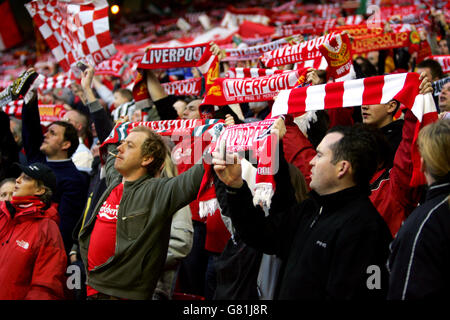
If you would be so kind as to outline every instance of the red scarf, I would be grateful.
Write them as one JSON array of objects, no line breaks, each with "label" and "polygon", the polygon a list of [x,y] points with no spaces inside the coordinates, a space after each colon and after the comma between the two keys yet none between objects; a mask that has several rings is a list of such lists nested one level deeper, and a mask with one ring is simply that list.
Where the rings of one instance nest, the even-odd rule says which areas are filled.
[{"label": "red scarf", "polygon": [[273,99],[277,95],[280,90],[289,89],[305,82],[306,78],[306,69],[300,69],[272,75],[254,78],[235,79],[227,78],[217,78],[210,87],[202,103],[208,105],[215,105],[219,106],[237,103],[248,102],[268,101]]},{"label": "red scarf", "polygon": [[421,128],[437,119],[437,112],[435,104],[431,94],[423,95],[419,94],[419,88],[420,82],[418,73],[404,73],[382,76],[378,76],[361,79],[338,82],[320,85],[281,91],[274,103],[272,110],[271,116],[283,115],[284,114],[299,115],[311,110],[321,110],[334,108],[351,107],[363,105],[385,104],[393,99],[398,101],[411,110],[418,120],[418,125],[416,128],[412,150],[413,164],[413,174],[410,185],[415,186],[426,183],[424,176],[420,171],[420,155],[415,143]]},{"label": "red scarf", "polygon": [[27,196],[21,197],[13,196],[11,200],[11,203],[13,206],[17,211],[16,213],[18,213],[26,210],[30,208],[34,208],[33,210],[37,211],[45,207],[45,204],[36,196]]},{"label": "red scarf", "polygon": [[[278,137],[270,132],[275,119],[267,119],[262,121],[231,126],[227,126],[222,132],[217,140],[211,144],[209,151],[224,153],[226,148],[226,153],[232,153],[250,150],[257,161],[257,168],[256,181],[253,199],[254,206],[261,205],[270,208],[271,203],[271,199],[275,191],[275,185],[274,174],[278,171],[277,160],[272,158],[277,154],[275,151],[277,147]],[[205,172],[198,195],[199,207],[199,214],[201,218],[211,215],[220,207],[216,198],[213,182],[212,164],[204,162]]]},{"label": "red scarf", "polygon": [[373,51],[404,47],[408,47],[414,44],[420,43],[420,38],[417,32],[413,31],[412,32],[407,31],[403,32],[395,33],[396,32],[382,34],[373,36],[374,35],[363,36],[359,37],[355,37],[352,45],[352,49],[354,54],[358,54]]},{"label": "red scarf", "polygon": [[428,58],[430,58],[438,62],[441,66],[444,73],[446,73],[450,72],[450,55],[433,55]]},{"label": "red scarf", "polygon": [[266,76],[286,72],[285,70],[274,69],[254,68],[229,68],[225,76],[227,78],[250,78]]},{"label": "red scarf", "polygon": [[139,64],[138,68],[147,69],[175,68],[186,67],[196,67],[207,47],[207,44],[203,43],[195,45],[179,47],[171,47],[149,48],[146,52]]},{"label": "red scarf", "polygon": [[164,89],[168,95],[183,96],[189,95],[198,96],[202,96],[202,79],[201,77],[195,78],[184,80],[174,81],[161,84]]},{"label": "red scarf", "polygon": [[271,67],[295,63],[306,60],[310,60],[321,56],[319,48],[324,42],[328,42],[336,34],[328,34],[323,36],[311,39],[292,46],[286,45],[282,48],[267,52],[263,56],[259,57],[266,67]]},{"label": "red scarf", "polygon": [[338,34],[327,43],[322,44],[319,49],[320,51],[327,61],[328,65],[327,72],[327,77],[332,78],[338,81],[342,81],[349,77],[353,77],[350,74],[353,65],[352,60],[351,43],[348,34]]}]

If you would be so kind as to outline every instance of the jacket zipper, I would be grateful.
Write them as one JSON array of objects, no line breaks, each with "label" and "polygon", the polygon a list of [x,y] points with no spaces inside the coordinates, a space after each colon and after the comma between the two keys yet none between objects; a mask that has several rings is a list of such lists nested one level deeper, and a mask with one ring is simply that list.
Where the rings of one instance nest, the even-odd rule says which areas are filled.
[{"label": "jacket zipper", "polygon": [[320,216],[322,212],[323,206],[321,206],[318,214],[314,219],[311,224],[310,227],[311,228],[313,227]]},{"label": "jacket zipper", "polygon": [[126,216],[122,217],[122,221],[124,221],[130,218],[132,218],[140,216],[145,214],[147,212],[144,212],[130,216]]}]

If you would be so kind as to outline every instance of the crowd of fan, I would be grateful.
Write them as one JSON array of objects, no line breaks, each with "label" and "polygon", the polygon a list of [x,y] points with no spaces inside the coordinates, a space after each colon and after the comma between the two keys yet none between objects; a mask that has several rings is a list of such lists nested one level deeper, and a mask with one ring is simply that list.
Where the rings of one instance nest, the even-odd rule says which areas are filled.
[{"label": "crowd of fan", "polygon": [[[12,83],[11,92],[30,93],[23,106],[21,120],[0,112],[1,147],[0,180],[0,299],[224,299],[414,299],[447,297],[450,235],[449,205],[450,179],[450,81],[445,83],[435,100],[440,119],[421,130],[418,143],[427,184],[414,188],[408,184],[412,174],[410,149],[417,120],[410,110],[403,110],[395,99],[383,105],[361,106],[344,110],[313,111],[297,118],[287,117],[274,123],[280,138],[280,168],[275,177],[277,184],[270,211],[254,206],[251,199],[252,179],[244,176],[256,170],[244,160],[240,163],[227,163],[217,155],[213,155],[215,189],[222,210],[205,218],[200,217],[196,198],[204,171],[202,164],[192,164],[188,170],[177,167],[170,156],[176,143],[141,127],[132,130],[121,144],[106,146],[105,157],[98,149],[118,122],[181,119],[201,119],[204,112],[212,112],[215,119],[224,119],[227,125],[262,121],[270,114],[272,101],[236,104],[212,109],[201,105],[202,97],[167,95],[160,84],[174,79],[164,70],[143,70],[151,102],[146,108],[136,107],[132,92],[111,76],[96,76],[92,66],[83,72],[81,82],[68,88],[38,92],[32,85],[37,73],[49,76],[57,72],[57,65],[44,69],[38,66]],[[400,69],[421,74],[421,93],[430,93],[434,82],[446,78],[439,63],[430,59],[414,65],[406,47],[357,57],[353,61],[357,76],[362,78],[393,73]],[[66,110],[63,118],[45,127],[40,123],[38,103],[63,104]],[[307,83],[314,85],[326,83],[326,70],[308,70]],[[449,47],[444,33],[435,54],[449,55]],[[258,61],[243,61],[235,66],[256,67]],[[179,73],[178,80],[197,72],[194,68]],[[230,65],[221,61],[221,75]]]}]

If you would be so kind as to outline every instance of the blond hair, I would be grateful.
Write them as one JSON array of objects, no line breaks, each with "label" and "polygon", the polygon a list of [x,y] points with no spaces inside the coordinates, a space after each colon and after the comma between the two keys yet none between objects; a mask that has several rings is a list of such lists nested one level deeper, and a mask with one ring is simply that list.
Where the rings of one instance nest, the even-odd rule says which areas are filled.
[{"label": "blond hair", "polygon": [[450,171],[450,120],[446,119],[442,119],[426,126],[419,132],[418,141],[418,145],[420,153],[426,166],[425,170],[429,174],[436,180],[438,181],[445,177]]},{"label": "blond hair", "polygon": [[153,160],[146,168],[149,175],[154,176],[158,174],[161,167],[164,163],[167,151],[167,148],[160,135],[157,134],[151,130],[147,127],[143,126],[139,126],[134,128],[129,132],[142,132],[147,134],[147,139],[142,143],[141,148],[141,152],[142,156],[149,156],[153,158]]}]

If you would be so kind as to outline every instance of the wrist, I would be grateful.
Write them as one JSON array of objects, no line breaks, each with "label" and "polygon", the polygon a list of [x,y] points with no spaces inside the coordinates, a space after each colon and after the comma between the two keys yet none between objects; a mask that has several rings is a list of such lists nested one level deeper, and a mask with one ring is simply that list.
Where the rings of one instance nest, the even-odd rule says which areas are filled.
[{"label": "wrist", "polygon": [[242,187],[244,183],[243,179],[241,178],[238,179],[233,181],[231,181],[228,185],[228,187],[235,189],[238,189]]}]

